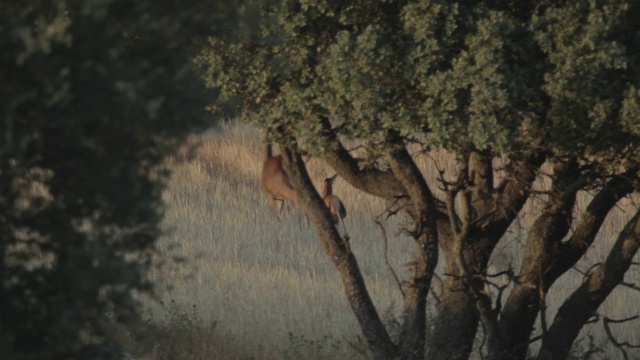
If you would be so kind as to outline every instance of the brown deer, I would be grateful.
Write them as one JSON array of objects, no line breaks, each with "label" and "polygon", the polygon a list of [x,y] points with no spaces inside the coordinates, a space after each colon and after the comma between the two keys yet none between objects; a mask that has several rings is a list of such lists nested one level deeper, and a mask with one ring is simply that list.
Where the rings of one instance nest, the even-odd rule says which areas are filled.
[{"label": "brown deer", "polygon": [[281,218],[283,205],[285,200],[290,200],[294,202],[296,208],[298,209],[297,196],[291,185],[287,174],[283,167],[282,159],[282,155],[273,155],[271,144],[266,143],[266,132],[260,131],[261,138],[265,143],[263,150],[263,155],[264,161],[262,170],[261,181],[262,190],[266,194],[269,204],[274,210],[279,218]]},{"label": "brown deer", "polygon": [[346,227],[343,220],[347,215],[347,211],[343,203],[340,198],[333,194],[333,183],[338,175],[337,173],[331,177],[324,180],[324,185],[322,194],[324,203],[328,208],[331,214],[334,224],[338,225],[338,222],[341,222],[345,232],[345,238],[348,239],[349,237]]}]

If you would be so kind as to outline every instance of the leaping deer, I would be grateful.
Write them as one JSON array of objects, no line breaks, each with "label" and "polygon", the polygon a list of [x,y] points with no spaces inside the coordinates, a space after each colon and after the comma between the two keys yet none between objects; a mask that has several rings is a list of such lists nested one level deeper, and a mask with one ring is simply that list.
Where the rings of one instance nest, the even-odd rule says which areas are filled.
[{"label": "leaping deer", "polygon": [[336,225],[341,222],[345,232],[345,239],[350,239],[345,225],[343,220],[347,215],[347,211],[343,203],[340,198],[333,194],[333,183],[338,175],[337,173],[331,177],[324,180],[324,185],[322,194],[324,203],[328,208],[332,216],[333,221]]},{"label": "leaping deer", "polygon": [[294,202],[296,208],[298,208],[297,196],[290,183],[288,175],[283,167],[281,155],[273,155],[271,144],[266,142],[266,132],[261,130],[261,140],[265,142],[263,149],[263,155],[264,161],[262,170],[261,181],[262,190],[266,194],[269,204],[274,210],[279,218],[281,218],[283,205],[285,200],[290,200]]}]

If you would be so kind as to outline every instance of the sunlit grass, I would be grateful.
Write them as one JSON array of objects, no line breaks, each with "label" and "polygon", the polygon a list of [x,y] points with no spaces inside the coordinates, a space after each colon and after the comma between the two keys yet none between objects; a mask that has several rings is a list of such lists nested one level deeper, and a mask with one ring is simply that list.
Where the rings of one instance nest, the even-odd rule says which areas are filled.
[{"label": "sunlit grass", "polygon": [[[317,236],[300,211],[286,205],[283,219],[279,221],[267,204],[258,182],[261,165],[258,133],[247,125],[231,122],[191,140],[196,146],[193,161],[172,161],[173,177],[164,195],[167,205],[164,227],[168,233],[160,241],[160,248],[184,260],[170,263],[148,275],[156,282],[159,295],[166,303],[173,302],[198,309],[196,322],[207,324],[216,323],[217,347],[206,347],[212,358],[281,358],[292,354],[292,335],[306,339],[321,339],[326,336],[342,345],[331,347],[330,354],[356,358],[364,356],[346,343],[356,343],[360,332],[346,300],[339,276],[322,250]],[[357,191],[338,177],[334,190],[350,211],[345,223],[352,238],[351,245],[375,303],[381,313],[388,309],[400,309],[401,300],[397,285],[384,264],[382,233],[373,220],[386,209],[383,201]],[[499,245],[492,259],[492,271],[501,271],[511,263],[516,270],[522,260],[527,226],[531,224],[541,200],[532,199],[519,222],[524,227],[513,226]],[[625,206],[616,209],[599,235],[600,241],[576,267],[584,270],[605,259],[611,244],[632,212],[628,200]],[[399,235],[405,220],[399,217],[390,219],[386,224],[389,240],[388,259],[402,279],[408,275],[402,264],[412,260],[414,246],[410,238]],[[444,152],[429,155],[417,155],[416,160],[434,188],[437,168],[444,168],[446,176],[454,176],[455,160]],[[631,291],[619,288],[604,305],[601,311],[619,318],[638,314]],[[560,303],[583,279],[579,271],[571,270],[550,290],[548,316],[551,320]],[[324,176],[334,174],[321,161],[314,159],[307,164],[314,183],[319,186]],[[631,322],[616,328],[627,341],[640,338],[640,326]],[[150,303],[149,310],[158,322],[167,312]],[[590,195],[580,194],[579,209],[586,207]],[[627,274],[627,281],[639,281],[638,271]],[[542,181],[536,187],[543,188],[546,182]],[[305,356],[321,357],[314,352]],[[588,328],[584,331],[602,332]]]}]

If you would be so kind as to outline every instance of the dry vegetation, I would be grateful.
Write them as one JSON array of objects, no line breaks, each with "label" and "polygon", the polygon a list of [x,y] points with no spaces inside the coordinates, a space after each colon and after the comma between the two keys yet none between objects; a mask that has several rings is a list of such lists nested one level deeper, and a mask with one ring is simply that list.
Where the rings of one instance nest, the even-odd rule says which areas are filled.
[{"label": "dry vegetation", "polygon": [[[157,284],[158,294],[164,305],[149,304],[149,326],[154,337],[144,343],[130,344],[144,359],[195,359],[364,358],[355,320],[345,299],[339,277],[324,254],[315,233],[302,214],[287,205],[281,222],[269,208],[259,186],[260,148],[257,132],[247,125],[230,122],[191,140],[196,156],[190,161],[171,160],[174,175],[164,196],[168,205],[164,225],[168,232],[160,243],[161,248],[183,259],[169,263],[149,275]],[[349,210],[346,225],[352,238],[351,245],[366,278],[368,288],[379,310],[387,314],[387,321],[391,321],[401,299],[392,276],[384,263],[382,235],[374,220],[385,208],[384,202],[354,190],[338,177],[334,190],[342,199]],[[631,214],[632,201],[628,200],[616,210],[600,233],[600,239],[577,266],[556,283],[549,294],[547,318],[552,319],[560,302],[582,279],[581,273],[605,258],[612,240]],[[529,203],[525,214],[500,243],[494,255],[492,271],[500,271],[511,264],[517,270],[523,253],[526,226],[542,199],[540,195]],[[401,279],[407,275],[402,264],[411,260],[413,245],[410,239],[401,235],[403,219],[393,218],[385,223],[389,238],[388,259]],[[601,312],[616,319],[638,315],[637,294],[627,288],[619,287],[601,308]],[[451,168],[451,160],[444,154],[419,155],[419,163],[432,180],[437,168]],[[614,326],[613,331],[624,340],[631,341],[640,338],[640,323],[632,322]],[[312,178],[319,187],[325,170],[329,176],[334,173],[320,161],[312,159],[308,164]],[[600,323],[584,328],[583,335],[594,335],[598,344],[604,340]],[[640,282],[640,273],[636,265],[626,277],[627,282]],[[582,193],[578,208],[584,207],[590,195]],[[545,188],[542,178],[537,186]],[[617,356],[609,348],[608,355]]]}]

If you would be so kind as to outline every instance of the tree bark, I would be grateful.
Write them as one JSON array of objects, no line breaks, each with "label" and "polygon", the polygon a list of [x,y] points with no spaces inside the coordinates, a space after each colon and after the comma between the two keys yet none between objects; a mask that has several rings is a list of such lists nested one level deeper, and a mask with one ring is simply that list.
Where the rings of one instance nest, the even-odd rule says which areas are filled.
[{"label": "tree bark", "polygon": [[347,299],[358,322],[374,358],[382,360],[394,359],[398,356],[398,352],[377,312],[369,294],[355,257],[350,251],[347,240],[341,238],[331,218],[329,211],[322,201],[319,194],[311,182],[304,163],[295,148],[291,149],[281,146],[280,148],[285,169],[289,175],[292,184],[299,196],[299,202],[314,225],[320,238],[324,251],[331,260],[341,276]]},{"label": "tree bark", "polygon": [[627,171],[611,178],[603,188],[593,199],[587,207],[578,226],[569,240],[563,243],[560,248],[560,253],[555,257],[558,259],[549,270],[548,276],[553,279],[557,279],[574,265],[583,256],[586,251],[593,243],[598,232],[606,217],[618,201],[629,194],[633,191],[633,183],[639,169],[639,166],[631,166]]},{"label": "tree bark", "polygon": [[548,332],[543,338],[542,345],[537,358],[539,360],[560,360],[566,358],[575,340],[584,324],[593,316],[598,308],[616,286],[623,281],[624,275],[629,268],[633,258],[637,252],[640,245],[640,211],[629,221],[615,243],[605,263],[596,269],[588,278],[564,303],[560,308]]},{"label": "tree bark", "polygon": [[[490,154],[472,153],[467,158],[468,164],[462,163],[460,167],[462,173],[458,182],[467,182],[465,196],[461,218],[461,229],[451,229],[452,235],[440,243],[446,258],[446,272],[449,276],[445,282],[445,291],[438,308],[438,314],[434,324],[434,328],[430,335],[428,358],[447,360],[453,359],[460,360],[467,359],[470,355],[479,323],[479,307],[485,307],[484,312],[489,316],[484,288],[484,282],[480,279],[484,274],[491,253],[521,209],[529,195],[531,186],[536,176],[538,167],[544,162],[544,156],[536,155],[520,162],[515,162],[510,178],[494,188]],[[468,205],[469,211],[463,210]],[[456,216],[450,212],[449,217]]]},{"label": "tree bark", "polygon": [[448,278],[445,284],[445,291],[438,307],[438,314],[430,331],[427,355],[427,359],[436,360],[464,359],[468,358],[472,350],[473,339],[475,338],[479,318],[473,300],[464,289],[467,286],[458,279]]},{"label": "tree bark", "polygon": [[351,185],[360,190],[372,195],[389,200],[393,200],[399,196],[408,195],[407,190],[393,173],[389,171],[384,171],[374,168],[361,169],[358,160],[353,157],[342,144],[332,129],[329,120],[325,118],[320,121],[323,128],[322,132],[323,139],[326,145],[326,149],[322,157],[337,173]]},{"label": "tree bark", "polygon": [[541,303],[550,285],[545,282],[545,275],[555,259],[554,255],[558,252],[561,240],[569,230],[572,219],[572,210],[575,204],[576,194],[586,183],[580,174],[577,162],[573,161],[555,161],[554,166],[553,182],[549,191],[547,206],[542,210],[542,214],[536,219],[527,238],[524,260],[520,270],[518,279],[509,297],[501,314],[500,329],[500,343],[502,348],[494,349],[499,352],[490,354],[491,359],[524,359],[528,348],[527,344],[540,308]]},{"label": "tree bark", "polygon": [[590,203],[576,230],[566,243],[560,243],[568,230],[570,211],[575,200],[575,194],[584,182],[580,179],[569,187],[558,184],[555,189],[567,188],[563,193],[552,192],[551,196],[561,202],[548,208],[535,222],[527,242],[527,249],[518,281],[506,302],[499,321],[500,333],[500,349],[493,349],[501,353],[490,354],[491,359],[511,359],[520,360],[526,357],[529,339],[536,319],[541,309],[541,298],[558,278],[581,258],[592,243],[607,214],[620,199],[632,190],[631,183],[628,178],[628,172],[623,175],[612,178]]},{"label": "tree bark", "polygon": [[409,279],[409,286],[405,292],[404,299],[403,325],[400,342],[401,359],[424,359],[425,351],[426,319],[426,309],[427,297],[438,259],[438,235],[436,225],[436,210],[435,199],[419,169],[407,151],[403,142],[396,133],[392,133],[389,137],[391,150],[388,157],[392,171],[400,181],[410,197],[415,230],[414,237],[417,247],[417,254],[415,262],[413,278]]},{"label": "tree bark", "polygon": [[[427,250],[419,251],[419,256],[420,260],[415,264],[413,278],[409,279],[408,286],[405,290],[402,319],[402,328],[399,346],[402,359],[424,359],[425,345],[426,319],[426,304],[433,271],[426,258],[428,257]],[[426,235],[416,241],[420,244],[428,243]]]}]

